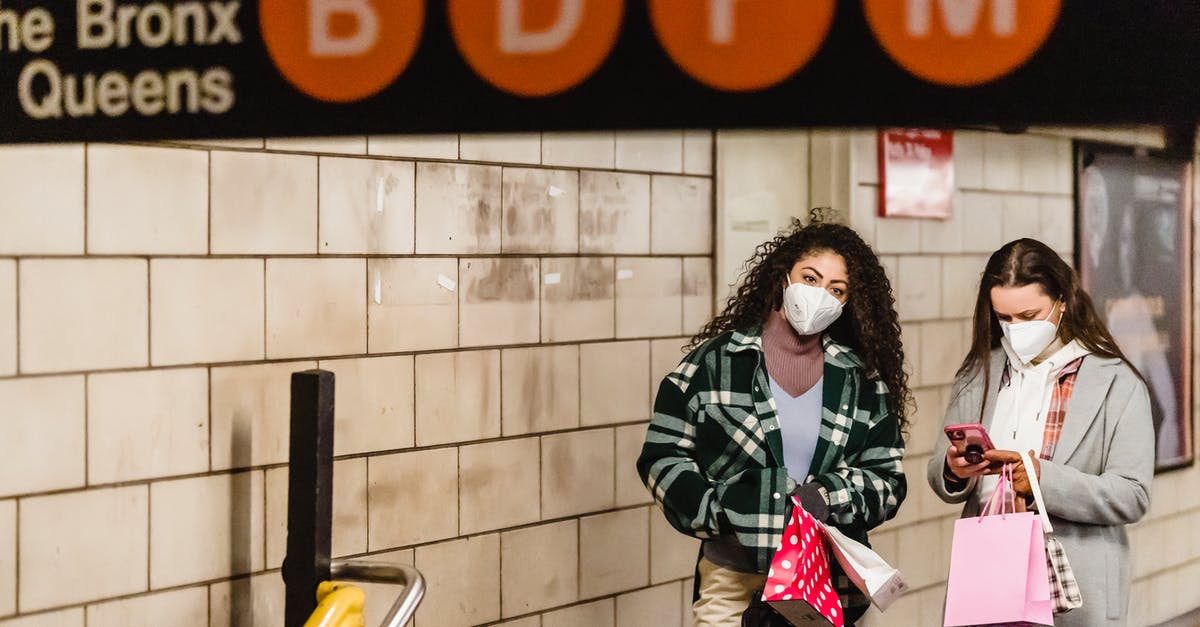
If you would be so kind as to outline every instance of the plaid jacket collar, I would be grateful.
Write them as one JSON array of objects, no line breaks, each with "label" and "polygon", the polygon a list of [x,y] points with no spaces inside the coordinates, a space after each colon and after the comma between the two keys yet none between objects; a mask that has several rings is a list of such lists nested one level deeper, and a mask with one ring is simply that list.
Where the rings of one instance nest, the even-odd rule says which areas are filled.
[{"label": "plaid jacket collar", "polygon": [[[831,339],[828,334],[823,334],[821,337],[826,363],[845,369],[862,369],[864,365],[860,358],[847,347]],[[731,353],[737,353],[749,350],[763,352],[761,329],[761,325],[742,331],[733,331],[725,350]]]}]

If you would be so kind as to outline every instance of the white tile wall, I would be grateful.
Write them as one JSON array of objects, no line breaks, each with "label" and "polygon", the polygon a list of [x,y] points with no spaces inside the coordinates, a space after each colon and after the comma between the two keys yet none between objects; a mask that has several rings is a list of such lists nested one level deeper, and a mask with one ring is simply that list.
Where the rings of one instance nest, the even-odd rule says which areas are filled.
[{"label": "white tile wall", "polygon": [[540,455],[539,438],[523,438],[499,442],[479,444],[461,447],[459,460],[460,498],[459,534],[465,535],[522,525],[539,520],[539,480],[538,471]]},{"label": "white tile wall", "polygon": [[16,610],[17,570],[17,513],[15,500],[2,500],[0,504],[0,616],[12,615]]},{"label": "white tile wall", "polygon": [[580,571],[580,597],[591,598],[644,587],[648,584],[650,536],[648,522],[648,508],[636,508],[581,518],[579,522],[580,561],[584,566]]},{"label": "white tile wall", "polygon": [[313,156],[214,151],[211,156],[211,253],[218,254],[308,254],[317,253],[317,158]]},{"label": "white tile wall", "polygon": [[415,566],[426,578],[428,589],[416,616],[416,625],[425,626],[466,627],[500,619],[500,537],[497,533],[420,547],[415,550]]},{"label": "white tile wall", "polygon": [[581,133],[560,132],[556,133],[543,133],[541,148],[542,164],[551,166],[608,169],[613,168],[615,163],[615,137],[613,132],[593,132]]},{"label": "white tile wall", "polygon": [[152,259],[150,265],[150,356],[153,366],[165,365],[255,360],[264,358],[264,322],[265,274],[264,261],[257,259]]},{"label": "white tile wall", "polygon": [[[27,498],[21,501],[19,516],[19,549],[20,561],[18,577],[19,612],[27,612],[84,602],[88,600],[141,592],[147,589],[148,488],[144,485]],[[113,568],[117,564],[129,564],[128,568]]]},{"label": "white tile wall", "polygon": [[435,159],[457,159],[459,151],[459,139],[457,135],[451,134],[442,135],[410,135],[388,136],[368,136],[368,154],[375,155],[412,158]]},{"label": "white tile wall", "polygon": [[521,163],[536,164],[541,162],[541,142],[539,133],[497,133],[493,134],[464,134],[460,136],[460,158],[469,161],[483,161],[499,163]]},{"label": "white tile wall", "polygon": [[335,455],[355,454],[404,448],[412,446],[415,440],[415,402],[414,357],[404,355],[400,356],[336,360],[322,360],[318,366],[335,374]]},{"label": "white tile wall", "polygon": [[677,258],[644,258],[627,257],[616,260],[616,334],[618,338],[679,335],[682,330],[682,260]]},{"label": "white tile wall", "polygon": [[148,359],[148,275],[147,262],[140,259],[103,259],[73,260],[41,259],[19,262],[20,370],[28,373],[146,366]]},{"label": "white tile wall", "polygon": [[651,178],[651,253],[656,254],[710,254],[712,250],[712,193],[711,180],[707,178],[657,175]]},{"label": "white tile wall", "polygon": [[202,472],[209,470],[209,383],[207,369],[198,368],[100,374],[89,376],[87,385],[88,479],[92,485]]},{"label": "white tile wall", "polygon": [[458,300],[459,265],[456,259],[434,258],[368,259],[368,340],[370,353],[452,348],[458,346],[459,315]]},{"label": "white tile wall", "polygon": [[417,254],[462,253],[496,253],[500,252],[501,230],[501,168],[494,166],[430,163],[419,163],[416,170],[416,250]]},{"label": "white tile wall", "polygon": [[0,496],[32,493],[81,486],[85,483],[85,410],[84,376],[0,380],[0,406],[4,407],[7,444],[0,458]]},{"label": "white tile wall", "polygon": [[271,259],[266,262],[266,353],[268,358],[273,359],[319,355],[365,354],[367,348],[366,281],[366,259]]},{"label": "white tile wall", "polygon": [[[503,617],[516,616],[573,602],[578,599],[579,567],[579,533],[577,520],[570,520],[501,533],[501,612]],[[537,568],[529,568],[530,564],[536,564]]]},{"label": "white tile wall", "polygon": [[90,254],[205,254],[208,250],[208,153],[204,151],[154,147],[91,145],[87,151],[87,246]]},{"label": "white tile wall", "polygon": [[194,587],[185,589],[116,601],[91,605],[86,608],[86,623],[91,627],[156,627],[160,625],[169,625],[181,627],[209,627],[209,598],[207,588]]},{"label": "white tile wall", "polygon": [[679,131],[640,131],[638,132],[617,132],[616,137],[616,168],[624,170],[681,173],[683,169],[683,133]]},{"label": "white tile wall", "polygon": [[579,175],[577,171],[527,168],[504,168],[502,175],[502,210],[501,251],[507,253],[570,253],[577,252],[579,247]]},{"label": "white tile wall", "polygon": [[8,146],[0,150],[0,187],[6,191],[0,201],[0,247],[0,254],[80,254],[84,252],[85,226],[85,191],[84,146],[77,144]]},{"label": "white tile wall", "polygon": [[367,147],[367,138],[363,136],[347,136],[345,137],[303,137],[281,138],[266,138],[266,148],[270,150],[350,154],[365,154]]},{"label": "white tile wall", "polygon": [[17,373],[17,264],[15,260],[0,260],[0,377]]},{"label": "white tile wall", "polygon": [[650,252],[650,203],[650,176],[628,173],[583,171],[580,176],[580,212],[579,223],[580,253],[646,254]]},{"label": "white tile wall", "polygon": [[459,270],[459,342],[461,346],[488,346],[537,342],[540,335],[539,307],[540,265],[537,258],[504,258],[482,259],[460,259]]},{"label": "white tile wall", "polygon": [[291,374],[317,367],[315,362],[308,361],[215,368],[211,369],[211,461],[213,470],[286,463],[288,458],[290,404],[289,400]]},{"label": "white tile wall", "polygon": [[500,350],[419,355],[416,359],[416,439],[418,447],[498,437],[501,433],[500,372]]},{"label": "white tile wall", "polygon": [[319,162],[319,219],[320,253],[343,254],[411,254],[414,249],[415,227],[415,167],[412,163],[364,159],[320,157]]}]

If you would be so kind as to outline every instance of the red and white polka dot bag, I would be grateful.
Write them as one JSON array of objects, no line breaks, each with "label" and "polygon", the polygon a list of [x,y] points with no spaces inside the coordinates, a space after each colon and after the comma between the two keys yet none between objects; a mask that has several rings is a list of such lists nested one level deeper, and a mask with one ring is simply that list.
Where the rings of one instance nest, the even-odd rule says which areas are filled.
[{"label": "red and white polka dot bag", "polygon": [[825,536],[816,520],[794,499],[791,519],[785,529],[782,541],[774,556],[764,589],[763,600],[795,626],[824,626],[843,627],[844,623],[840,601],[832,586],[829,557]]}]

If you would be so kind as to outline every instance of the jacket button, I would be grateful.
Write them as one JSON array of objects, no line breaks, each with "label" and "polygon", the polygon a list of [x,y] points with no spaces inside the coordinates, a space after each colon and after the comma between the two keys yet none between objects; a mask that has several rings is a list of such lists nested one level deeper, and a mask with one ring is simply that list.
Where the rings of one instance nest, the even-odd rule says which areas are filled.
[{"label": "jacket button", "polygon": [[843,410],[848,410],[849,408],[849,406],[847,405],[843,405]]},{"label": "jacket button", "polygon": [[780,499],[781,497],[780,493],[777,492],[773,494],[773,498],[776,500]]},{"label": "jacket button", "polygon": [[768,428],[769,431],[772,431],[776,429],[776,426],[774,425],[770,425]]}]

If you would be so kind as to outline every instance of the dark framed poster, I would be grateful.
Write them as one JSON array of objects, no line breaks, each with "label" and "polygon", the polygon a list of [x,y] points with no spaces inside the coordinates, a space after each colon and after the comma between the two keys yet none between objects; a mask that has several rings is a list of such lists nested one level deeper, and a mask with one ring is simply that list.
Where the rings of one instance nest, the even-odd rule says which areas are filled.
[{"label": "dark framed poster", "polygon": [[1077,142],[1075,146],[1077,223],[1077,264],[1085,290],[1089,293],[1121,349],[1149,385],[1156,435],[1156,470],[1163,470],[1192,464],[1194,458],[1191,395],[1192,333],[1192,163],[1187,159],[1153,151],[1101,144]]}]

